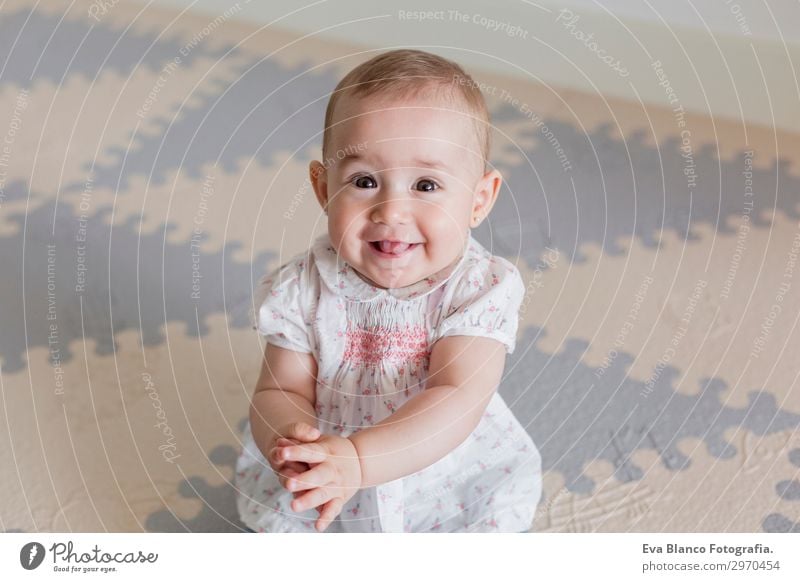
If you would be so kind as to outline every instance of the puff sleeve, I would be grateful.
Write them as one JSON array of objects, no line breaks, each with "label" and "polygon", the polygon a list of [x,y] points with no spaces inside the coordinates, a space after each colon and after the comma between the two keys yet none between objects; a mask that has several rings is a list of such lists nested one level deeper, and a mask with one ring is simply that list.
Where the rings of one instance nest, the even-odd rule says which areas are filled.
[{"label": "puff sleeve", "polygon": [[307,264],[302,259],[293,259],[278,268],[261,279],[258,292],[260,306],[257,313],[255,329],[264,336],[267,342],[283,348],[306,353],[312,353],[312,323],[306,320],[308,310],[303,301],[305,285],[307,281]]},{"label": "puff sleeve", "polygon": [[450,305],[444,313],[444,317],[434,335],[434,341],[444,337],[457,335],[480,336],[497,340],[504,344],[508,355],[514,352],[519,318],[519,311],[525,292],[525,286],[518,270],[513,264],[501,257],[492,256],[470,266],[456,284]]}]

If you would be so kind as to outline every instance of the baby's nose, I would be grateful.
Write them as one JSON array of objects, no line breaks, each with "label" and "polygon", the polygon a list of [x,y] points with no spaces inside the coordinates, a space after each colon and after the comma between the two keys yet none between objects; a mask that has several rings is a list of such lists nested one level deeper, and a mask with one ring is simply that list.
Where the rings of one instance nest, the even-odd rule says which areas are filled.
[{"label": "baby's nose", "polygon": [[409,222],[411,217],[412,201],[410,197],[403,193],[391,193],[381,197],[381,199],[377,200],[371,210],[371,217],[374,222],[380,222],[388,224],[403,224]]}]

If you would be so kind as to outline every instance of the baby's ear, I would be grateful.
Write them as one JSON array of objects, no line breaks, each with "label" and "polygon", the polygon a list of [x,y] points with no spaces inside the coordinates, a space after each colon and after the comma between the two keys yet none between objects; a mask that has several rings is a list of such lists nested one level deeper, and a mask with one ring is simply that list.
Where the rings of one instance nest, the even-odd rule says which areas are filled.
[{"label": "baby's ear", "polygon": [[314,159],[309,166],[309,178],[315,193],[317,199],[322,208],[327,213],[328,198],[327,183],[327,176],[325,166],[320,162]]},{"label": "baby's ear", "polygon": [[479,180],[477,184],[473,199],[473,204],[472,217],[470,225],[471,229],[477,227],[490,212],[497,198],[502,182],[502,176],[495,168],[485,173]]},{"label": "baby's ear", "polygon": [[323,164],[317,160],[312,160],[309,166],[310,178],[311,176],[312,180],[316,177],[318,177],[325,173],[325,168]]},{"label": "baby's ear", "polygon": [[320,180],[326,180],[326,170],[323,164],[317,160],[310,161],[309,170],[309,175],[312,185],[316,183]]}]

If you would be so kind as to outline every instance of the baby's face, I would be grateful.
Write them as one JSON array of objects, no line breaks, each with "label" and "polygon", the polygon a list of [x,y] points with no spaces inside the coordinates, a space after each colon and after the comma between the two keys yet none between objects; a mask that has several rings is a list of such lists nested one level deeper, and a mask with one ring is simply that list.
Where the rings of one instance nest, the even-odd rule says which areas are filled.
[{"label": "baby's face", "polygon": [[470,229],[478,224],[488,213],[496,198],[502,179],[496,169],[486,174],[473,119],[432,98],[397,101],[376,98],[354,99],[344,97],[336,107],[332,129],[327,163],[311,162],[310,175],[320,204],[327,209],[329,235],[341,259],[347,262],[371,284],[384,288],[396,288],[408,286],[446,267],[460,256]]}]

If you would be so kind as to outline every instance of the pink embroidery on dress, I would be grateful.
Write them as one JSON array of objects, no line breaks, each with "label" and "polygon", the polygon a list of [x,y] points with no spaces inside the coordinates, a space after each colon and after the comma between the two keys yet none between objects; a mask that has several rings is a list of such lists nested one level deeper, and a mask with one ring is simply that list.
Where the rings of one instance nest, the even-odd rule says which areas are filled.
[{"label": "pink embroidery on dress", "polygon": [[422,325],[408,325],[396,329],[376,332],[351,326],[346,330],[346,345],[343,357],[345,361],[372,366],[382,363],[391,363],[397,365],[402,365],[410,362],[417,365],[424,361],[428,356],[427,332]]}]

